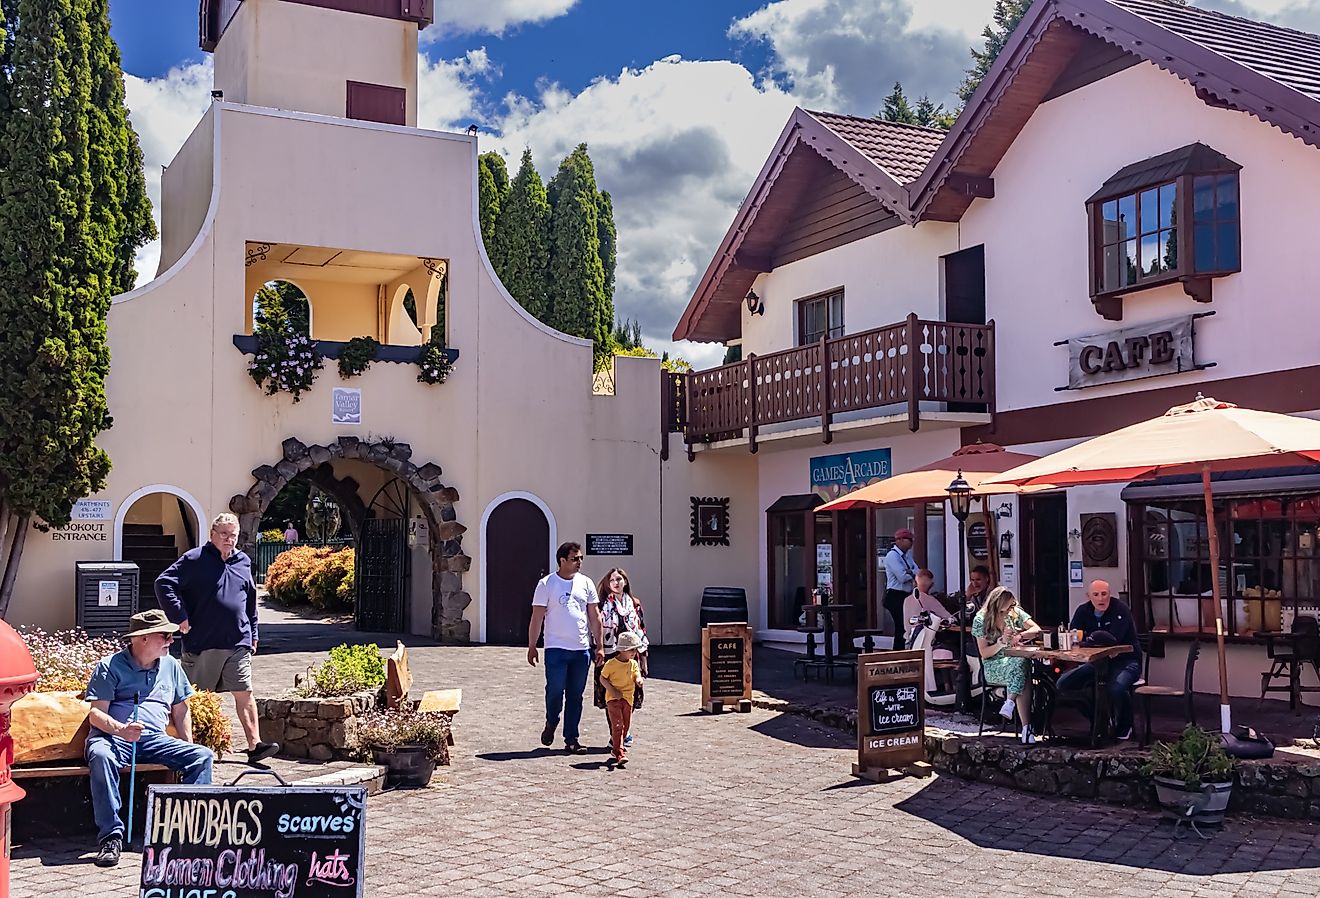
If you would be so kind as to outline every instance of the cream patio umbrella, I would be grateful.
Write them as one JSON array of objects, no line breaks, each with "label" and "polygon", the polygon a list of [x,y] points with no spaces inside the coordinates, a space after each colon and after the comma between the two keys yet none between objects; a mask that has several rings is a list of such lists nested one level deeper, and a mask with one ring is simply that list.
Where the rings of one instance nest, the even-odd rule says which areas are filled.
[{"label": "cream patio umbrella", "polygon": [[908,472],[875,482],[822,505],[816,511],[832,511],[856,508],[907,505],[923,502],[942,502],[949,498],[948,487],[959,472],[971,487],[972,497],[1023,492],[1023,488],[1013,484],[1001,484],[989,489],[982,489],[981,484],[986,478],[1037,460],[1037,456],[1007,451],[998,445],[978,443],[963,447],[949,456]]},{"label": "cream patio umbrella", "polygon": [[983,488],[998,485],[1030,486],[1043,483],[1064,486],[1143,480],[1166,475],[1201,474],[1208,536],[1219,671],[1222,732],[1231,730],[1219,568],[1220,546],[1214,518],[1211,473],[1320,462],[1320,421],[1288,415],[1246,409],[1198,395],[1194,402],[1169,409],[1163,416],[1114,431],[984,480]]}]

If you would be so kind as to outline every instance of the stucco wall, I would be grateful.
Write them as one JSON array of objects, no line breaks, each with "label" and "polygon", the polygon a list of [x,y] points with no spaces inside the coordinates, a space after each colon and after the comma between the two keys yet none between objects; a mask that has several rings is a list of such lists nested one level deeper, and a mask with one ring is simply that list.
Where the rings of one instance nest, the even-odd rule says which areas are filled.
[{"label": "stucco wall", "polygon": [[406,125],[416,125],[418,28],[417,24],[275,0],[247,0],[240,7],[215,49],[215,86],[223,91],[227,101],[342,117],[346,110],[346,84],[347,80],[406,88]]},{"label": "stucco wall", "polygon": [[170,222],[170,228],[161,230],[161,251],[156,277],[168,270],[190,247],[203,227],[212,197],[215,159],[214,154],[213,109],[208,109],[161,176],[161,222]]},{"label": "stucco wall", "polygon": [[753,287],[764,303],[764,314],[754,316],[742,305],[743,352],[762,354],[794,346],[797,342],[796,300],[840,287],[844,288],[844,332],[853,333],[902,321],[910,313],[933,319],[941,317],[939,256],[958,250],[956,225],[932,221],[915,228],[899,227],[780,267],[759,277]]},{"label": "stucco wall", "polygon": [[[1316,150],[1248,115],[1204,105],[1185,82],[1144,63],[1041,105],[995,171],[996,198],[976,201],[961,222],[960,247],[986,244],[987,314],[996,320],[998,405],[1001,411],[1186,383],[1188,400],[1194,397],[1197,382],[1316,364],[1314,334],[1320,324],[1320,306],[1307,300],[1307,292],[1320,278],[1320,257],[1313,250],[1313,210],[1320,198],[1320,157]],[[1088,293],[1086,198],[1121,167],[1197,141],[1205,143],[1241,165],[1242,271],[1214,282],[1213,304],[1196,303],[1176,285],[1135,293],[1123,299],[1124,321],[1107,321],[1094,312]],[[1214,310],[1216,316],[1197,322],[1197,361],[1218,363],[1216,368],[1076,392],[1055,392],[1053,388],[1067,382],[1067,351],[1053,342],[1176,315]],[[1116,127],[1116,122],[1141,122],[1140,128]],[[1015,364],[1030,357],[1040,364]]]}]

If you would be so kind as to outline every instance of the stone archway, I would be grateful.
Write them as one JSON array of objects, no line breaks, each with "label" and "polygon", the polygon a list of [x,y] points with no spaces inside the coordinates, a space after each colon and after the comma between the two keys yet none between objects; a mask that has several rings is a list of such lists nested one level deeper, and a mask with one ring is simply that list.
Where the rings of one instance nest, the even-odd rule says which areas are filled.
[{"label": "stone archway", "polygon": [[[441,483],[442,469],[433,462],[418,466],[411,461],[412,449],[407,443],[385,440],[370,443],[351,436],[341,436],[334,444],[309,446],[294,437],[282,441],[283,458],[274,465],[263,465],[251,471],[255,481],[246,494],[233,495],[228,506],[240,518],[240,548],[251,553],[256,541],[260,520],[266,508],[284,486],[300,474],[308,473],[313,482],[334,494],[347,496],[350,485],[358,505],[362,505],[351,477],[335,478],[329,464],[333,459],[366,461],[395,475],[409,485],[427,519],[432,567],[432,596],[431,637],[447,643],[469,643],[471,626],[462,614],[473,599],[463,588],[463,574],[470,569],[471,558],[463,553],[461,542],[466,528],[458,522],[454,506],[459,499],[458,491]],[[348,508],[351,521],[357,509]]]}]

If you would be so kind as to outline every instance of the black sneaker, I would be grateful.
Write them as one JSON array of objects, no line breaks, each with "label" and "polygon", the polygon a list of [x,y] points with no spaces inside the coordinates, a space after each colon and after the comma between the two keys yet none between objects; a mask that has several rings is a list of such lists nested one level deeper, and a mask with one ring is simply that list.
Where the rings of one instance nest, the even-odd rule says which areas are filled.
[{"label": "black sneaker", "polygon": [[247,751],[247,764],[256,764],[277,754],[281,745],[277,742],[258,742],[255,748]]},{"label": "black sneaker", "polygon": [[556,725],[548,723],[541,734],[540,741],[542,745],[548,747],[553,743],[555,733]]},{"label": "black sneaker", "polygon": [[571,754],[583,754],[586,750],[580,743],[576,741],[566,742],[565,747],[566,751]]},{"label": "black sneaker", "polygon": [[106,868],[119,865],[123,844],[122,839],[117,836],[112,836],[100,843],[99,850],[94,862],[95,866]]}]

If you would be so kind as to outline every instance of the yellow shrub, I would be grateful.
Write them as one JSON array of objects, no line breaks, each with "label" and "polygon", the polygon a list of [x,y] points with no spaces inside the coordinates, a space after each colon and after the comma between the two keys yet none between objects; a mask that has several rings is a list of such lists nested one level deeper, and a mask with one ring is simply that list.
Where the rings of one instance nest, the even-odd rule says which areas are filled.
[{"label": "yellow shrub", "polygon": [[210,691],[195,689],[193,695],[188,698],[188,706],[191,714],[194,742],[212,749],[218,760],[227,751],[232,749],[232,730],[230,721],[223,711],[219,695]]},{"label": "yellow shrub", "polygon": [[319,608],[352,608],[354,601],[354,551],[351,547],[339,550],[327,547],[301,546],[282,552],[271,562],[266,575],[266,586],[271,596],[286,606],[310,603]]}]

